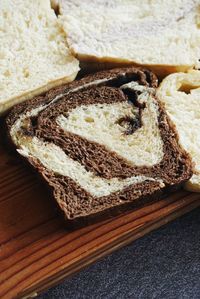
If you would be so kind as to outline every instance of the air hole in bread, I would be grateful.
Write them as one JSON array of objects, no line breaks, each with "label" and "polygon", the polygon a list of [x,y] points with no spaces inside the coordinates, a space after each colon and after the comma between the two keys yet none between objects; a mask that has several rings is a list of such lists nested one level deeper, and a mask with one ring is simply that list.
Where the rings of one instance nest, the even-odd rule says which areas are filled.
[{"label": "air hole in bread", "polygon": [[37,126],[37,117],[34,117],[34,116],[30,118],[31,122],[31,124],[33,128]]},{"label": "air hole in bread", "polygon": [[55,36],[56,35],[53,34],[49,35],[48,40],[50,41],[54,41],[55,40]]},{"label": "air hole in bread", "polygon": [[26,27],[29,28],[30,26],[30,22],[31,21],[27,20],[24,22],[26,23]]},{"label": "air hole in bread", "polygon": [[5,57],[5,53],[1,52],[0,53],[0,59],[4,59]]},{"label": "air hole in bread", "polygon": [[8,12],[4,11],[3,13],[3,17],[6,19],[8,16]]},{"label": "air hole in bread", "polygon": [[6,77],[10,77],[10,75],[11,75],[9,70],[7,70],[2,74]]},{"label": "air hole in bread", "polygon": [[25,78],[28,78],[30,74],[28,69],[23,69],[23,73]]},{"label": "air hole in bread", "polygon": [[141,112],[139,111],[137,115],[134,118],[129,116],[121,117],[117,122],[119,125],[125,129],[124,134],[126,135],[130,135],[132,134],[138,129],[142,126],[141,116]]},{"label": "air hole in bread", "polygon": [[94,121],[95,120],[91,117],[87,117],[86,116],[85,121],[89,123],[93,123]]}]

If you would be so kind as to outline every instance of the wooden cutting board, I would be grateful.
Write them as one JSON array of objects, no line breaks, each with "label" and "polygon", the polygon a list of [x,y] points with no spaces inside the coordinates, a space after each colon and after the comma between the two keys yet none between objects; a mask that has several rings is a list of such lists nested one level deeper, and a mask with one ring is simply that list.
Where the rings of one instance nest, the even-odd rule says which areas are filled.
[{"label": "wooden cutting board", "polygon": [[0,142],[0,298],[28,298],[33,297],[42,291],[56,284],[66,277],[78,271],[102,257],[125,245],[138,238],[200,205],[200,195],[182,191],[173,194],[166,198],[155,203],[112,219],[71,232],[64,227],[62,221],[57,215],[42,184],[37,179],[27,166],[26,168],[13,154],[7,152],[6,148]]}]

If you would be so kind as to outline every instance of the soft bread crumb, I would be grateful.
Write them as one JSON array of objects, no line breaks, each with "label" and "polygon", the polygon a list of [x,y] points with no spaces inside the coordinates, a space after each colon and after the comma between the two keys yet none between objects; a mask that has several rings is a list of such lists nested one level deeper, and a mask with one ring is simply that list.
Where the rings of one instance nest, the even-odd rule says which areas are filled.
[{"label": "soft bread crumb", "polygon": [[163,143],[160,134],[157,117],[158,111],[157,107],[153,100],[153,99],[147,101],[147,106],[144,110],[143,115],[143,126],[131,135],[125,135],[123,127],[117,124],[117,120],[125,116],[132,116],[137,112],[138,108],[133,108],[133,106],[126,102],[113,104],[96,104],[87,106],[83,105],[71,111],[71,113],[66,117],[62,115],[57,118],[58,125],[64,130],[78,135],[91,141],[96,142],[99,144],[104,145],[111,151],[115,152],[127,160],[133,165],[141,166],[143,165],[152,166],[160,162],[163,157]]},{"label": "soft bread crumb", "polygon": [[[137,112],[138,108],[127,102],[112,104],[106,104],[82,105],[72,110],[66,118],[62,113],[58,117],[56,122],[64,131],[76,134],[90,141],[93,141],[103,145],[110,151],[116,153],[127,160],[132,166],[136,165],[141,166],[152,166],[158,164],[163,157],[163,143],[158,126],[158,107],[153,96],[146,97],[146,88],[135,82],[131,86],[131,83],[121,86],[123,88],[134,86],[134,89],[139,89],[141,92],[141,98],[146,104],[142,117],[143,126],[130,136],[123,133],[123,128],[115,122],[120,118],[129,115],[133,117]],[[40,160],[43,166],[54,173],[64,176],[69,177],[73,180],[85,190],[95,197],[107,196],[114,192],[120,191],[129,186],[135,184],[145,181],[152,181],[157,182],[164,188],[164,184],[161,179],[148,177],[143,175],[135,176],[135,175],[125,179],[121,179],[116,177],[109,179],[100,177],[89,171],[79,162],[72,159],[59,147],[52,143],[44,142],[36,137],[32,137],[21,134],[21,128],[26,127],[26,118],[37,116],[39,112],[47,108],[51,104],[47,104],[38,107],[20,116],[12,127],[10,132],[11,136],[18,148],[18,151],[22,156]],[[92,82],[97,84],[100,80]],[[59,97],[54,99],[55,102]],[[76,88],[71,91],[78,90]]]},{"label": "soft bread crumb", "polygon": [[159,88],[157,92],[158,97],[165,105],[167,112],[174,123],[178,132],[180,142],[184,149],[190,154],[195,165],[194,174],[190,180],[185,185],[185,189],[192,191],[200,192],[200,130],[199,132],[200,124],[200,71],[191,71],[187,73],[178,73],[170,75],[164,79]]},{"label": "soft bread crumb", "polygon": [[167,1],[159,0],[155,1],[125,0],[104,0],[100,1],[96,0],[92,1],[88,0],[60,0],[59,2],[61,17],[67,37],[70,48],[81,61],[89,62],[93,62],[93,66],[97,67],[96,63],[104,63],[105,65],[133,63],[145,65],[149,67],[154,66],[153,70],[157,73],[167,73],[178,71],[183,71],[198,64],[198,60],[200,57],[200,34],[199,25],[200,13],[198,0],[171,0]]},{"label": "soft bread crumb", "polygon": [[49,169],[55,173],[61,175],[68,177],[72,179],[93,196],[98,197],[110,195],[111,193],[119,191],[128,186],[142,182],[146,180],[151,181],[158,181],[163,188],[164,185],[162,180],[157,180],[150,177],[144,176],[134,176],[124,179],[115,178],[107,179],[96,176],[91,172],[86,170],[79,162],[72,159],[67,156],[61,148],[51,143],[45,143],[38,139],[37,137],[32,138],[20,139],[21,147],[18,151],[20,154],[26,157],[30,156],[35,157],[48,169]]},{"label": "soft bread crumb", "polygon": [[49,0],[38,0],[30,1],[20,0],[16,1],[12,0],[0,0],[0,38],[1,42],[0,49],[0,114],[4,112],[15,104],[36,95],[62,83],[72,81],[75,77],[79,69],[78,62],[71,54],[67,46],[65,36],[53,10],[51,9]]}]

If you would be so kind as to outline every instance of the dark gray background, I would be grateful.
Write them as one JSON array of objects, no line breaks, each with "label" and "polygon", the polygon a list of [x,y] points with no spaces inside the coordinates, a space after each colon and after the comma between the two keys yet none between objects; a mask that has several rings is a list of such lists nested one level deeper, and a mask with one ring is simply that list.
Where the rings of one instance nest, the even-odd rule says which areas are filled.
[{"label": "dark gray background", "polygon": [[101,298],[158,298],[166,299],[181,298],[200,299],[200,209],[198,208],[192,212],[134,242],[130,245],[120,250],[105,258],[56,287],[38,297],[41,299],[60,298],[58,299]]}]

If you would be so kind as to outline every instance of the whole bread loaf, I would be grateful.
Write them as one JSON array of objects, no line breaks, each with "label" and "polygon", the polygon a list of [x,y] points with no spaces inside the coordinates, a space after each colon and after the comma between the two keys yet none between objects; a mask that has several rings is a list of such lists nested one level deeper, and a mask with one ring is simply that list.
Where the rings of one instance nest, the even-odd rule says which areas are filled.
[{"label": "whole bread loaf", "polygon": [[5,112],[11,107],[16,104],[48,90],[60,84],[72,81],[75,77],[79,69],[78,62],[71,54],[67,46],[65,34],[54,12],[50,5],[50,0],[36,0],[32,1],[22,0],[0,0],[0,115]]},{"label": "whole bread loaf", "polygon": [[28,103],[23,103],[15,107],[8,116],[7,123],[9,135],[19,154],[26,158],[45,180],[51,190],[55,200],[64,214],[67,221],[73,223],[82,223],[96,221],[101,217],[113,215],[149,202],[167,191],[177,188],[192,176],[191,160],[178,143],[177,135],[165,111],[159,101],[155,96],[155,89],[157,85],[157,79],[152,73],[144,69],[131,67],[133,68],[117,69],[97,73],[52,90],[42,96],[36,97]]},{"label": "whole bread loaf", "polygon": [[165,105],[166,110],[175,125],[178,132],[180,142],[183,148],[191,155],[194,166],[194,173],[190,180],[185,184],[185,189],[192,191],[200,192],[200,71],[191,71],[187,73],[178,73],[170,75],[164,79],[159,88],[157,92],[158,97]]},{"label": "whole bread loaf", "polygon": [[178,71],[184,71],[189,68],[199,65],[198,60],[200,57],[200,17],[199,0],[170,0],[166,1],[160,0],[108,0],[92,0],[58,0],[59,4],[61,17],[67,36],[67,40],[70,48],[73,52],[82,62],[88,68],[103,68],[121,64],[130,64],[143,65],[151,69],[156,73],[161,76]]}]

